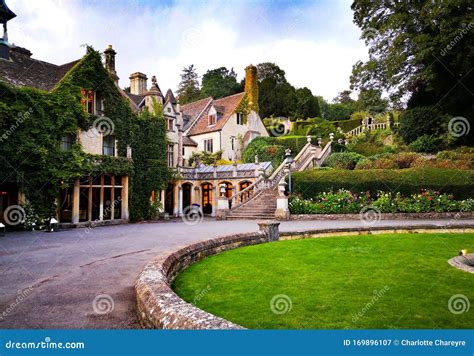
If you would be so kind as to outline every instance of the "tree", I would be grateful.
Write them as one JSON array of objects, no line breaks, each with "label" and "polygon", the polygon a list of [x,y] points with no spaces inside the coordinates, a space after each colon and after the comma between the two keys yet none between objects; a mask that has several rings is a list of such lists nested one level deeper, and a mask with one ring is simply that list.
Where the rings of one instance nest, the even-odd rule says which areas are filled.
[{"label": "tree", "polygon": [[474,72],[471,67],[474,60],[474,37],[469,33],[472,29],[472,2],[468,0],[444,1],[388,1],[354,0],[352,7],[354,14],[354,22],[362,29],[362,36],[369,48],[369,60],[365,63],[359,62],[354,65],[351,80],[352,89],[379,89],[389,92],[392,100],[398,100],[406,94],[417,100],[408,100],[408,108],[423,105],[439,105],[444,112],[469,117],[474,110],[474,106],[471,94],[474,90]]},{"label": "tree", "polygon": [[327,101],[321,96],[315,96],[318,101],[319,109],[320,107],[321,116],[322,118],[326,118],[329,110],[329,105]]},{"label": "tree", "polygon": [[375,89],[364,89],[360,91],[356,105],[357,110],[362,111],[367,111],[374,114],[379,113],[385,112],[388,106],[388,100],[382,98],[381,90]]},{"label": "tree", "polygon": [[271,78],[275,81],[277,85],[281,85],[285,83],[287,83],[287,81],[285,77],[285,71],[280,68],[279,66],[274,63],[266,62],[257,65],[258,77],[259,81],[261,82],[267,78]]},{"label": "tree", "polygon": [[326,119],[331,121],[340,120],[345,120],[350,119],[351,114],[355,111],[354,105],[343,104],[339,103],[333,103],[335,104],[330,104],[328,105],[328,109],[326,113]]},{"label": "tree", "polygon": [[333,99],[334,104],[335,103],[346,104],[352,104],[355,102],[350,96],[352,92],[351,90],[344,90],[339,93],[338,96]]},{"label": "tree", "polygon": [[296,95],[296,108],[294,114],[295,118],[301,118],[305,119],[308,118],[321,117],[321,111],[319,105],[318,99],[314,96],[309,88],[305,87],[304,88],[296,89],[295,93]]},{"label": "tree", "polygon": [[237,76],[233,69],[229,70],[225,67],[220,67],[220,68],[209,70],[202,76],[201,97],[203,98],[211,96],[216,99],[235,94],[242,90],[241,85],[237,82],[236,78]]},{"label": "tree", "polygon": [[197,72],[196,74],[196,69],[193,64],[192,64],[187,67],[184,67],[181,76],[181,81],[177,92],[178,96],[178,100],[180,104],[185,104],[199,99],[200,95],[200,91]]},{"label": "tree", "polygon": [[277,84],[275,78],[267,77],[259,84],[259,100],[260,116],[264,118],[272,116],[291,116],[294,112],[296,108],[296,97],[295,90],[289,83]]}]

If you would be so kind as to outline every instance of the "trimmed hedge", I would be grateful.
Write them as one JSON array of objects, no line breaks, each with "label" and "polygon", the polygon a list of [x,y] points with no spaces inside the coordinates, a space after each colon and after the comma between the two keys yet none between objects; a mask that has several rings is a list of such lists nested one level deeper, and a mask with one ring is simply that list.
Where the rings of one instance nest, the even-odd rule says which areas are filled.
[{"label": "trimmed hedge", "polygon": [[411,169],[359,170],[321,170],[315,169],[302,172],[297,172],[292,175],[293,181],[293,191],[300,194],[304,198],[315,198],[319,193],[342,189],[346,189],[355,192],[370,192],[375,195],[378,191],[399,192],[403,195],[417,193],[422,189],[428,189],[438,191],[442,193],[453,194],[456,199],[465,199],[474,197],[474,170],[443,169],[433,168],[409,168]]},{"label": "trimmed hedge", "polygon": [[337,127],[339,127],[346,133],[351,130],[361,125],[361,119],[357,118],[355,119],[343,120],[335,121],[331,121],[331,123]]}]

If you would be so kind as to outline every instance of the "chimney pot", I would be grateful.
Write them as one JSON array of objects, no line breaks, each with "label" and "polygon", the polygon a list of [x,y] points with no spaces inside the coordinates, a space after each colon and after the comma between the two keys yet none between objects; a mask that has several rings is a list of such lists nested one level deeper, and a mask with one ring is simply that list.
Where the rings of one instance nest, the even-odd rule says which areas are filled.
[{"label": "chimney pot", "polygon": [[147,76],[144,74],[140,72],[136,72],[131,74],[129,78],[130,80],[130,90],[131,94],[139,95],[143,95],[146,93],[147,89]]}]

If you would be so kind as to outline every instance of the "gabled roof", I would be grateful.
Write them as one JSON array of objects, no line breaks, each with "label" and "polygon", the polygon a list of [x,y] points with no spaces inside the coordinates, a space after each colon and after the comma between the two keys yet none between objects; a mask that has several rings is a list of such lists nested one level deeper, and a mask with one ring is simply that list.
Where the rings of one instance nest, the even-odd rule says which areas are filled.
[{"label": "gabled roof", "polygon": [[177,102],[177,101],[171,89],[168,89],[165,96],[165,102],[170,102],[172,104],[176,104]]},{"label": "gabled roof", "polygon": [[10,50],[10,61],[4,60],[0,60],[0,79],[14,86],[31,87],[47,91],[51,91],[55,86],[66,74],[70,70],[80,61],[78,60],[58,66],[54,64],[38,60],[31,58],[31,52],[24,48],[13,46]]},{"label": "gabled roof", "polygon": [[127,91],[124,91],[125,94],[138,106],[140,104],[144,97],[143,95],[139,95],[133,94]]},{"label": "gabled roof", "polygon": [[186,130],[196,121],[213,100],[211,96],[207,98],[203,99],[190,103],[181,106],[181,110],[183,115],[183,129]]},{"label": "gabled roof", "polygon": [[193,146],[197,147],[198,146],[197,142],[196,142],[190,138],[186,136],[183,136],[183,145],[186,146]]},{"label": "gabled roof", "polygon": [[[197,119],[188,133],[191,136],[209,132],[220,131],[224,126],[231,116],[235,111],[243,98],[245,94],[244,92],[240,93],[225,97],[220,99],[214,100],[213,101],[211,97],[211,103],[207,106],[205,111],[201,113],[198,119]],[[218,115],[218,119],[215,125],[209,126],[208,123],[208,119],[207,115],[211,107],[215,107],[217,112],[221,115]],[[187,105],[194,104],[192,103]]]}]

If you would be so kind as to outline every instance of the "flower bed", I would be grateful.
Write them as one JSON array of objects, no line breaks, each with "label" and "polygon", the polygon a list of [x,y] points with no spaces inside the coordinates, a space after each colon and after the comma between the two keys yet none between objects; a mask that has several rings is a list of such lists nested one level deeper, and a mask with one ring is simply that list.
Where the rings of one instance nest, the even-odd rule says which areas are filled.
[{"label": "flower bed", "polygon": [[323,192],[310,199],[303,199],[297,196],[290,197],[289,207],[292,214],[349,214],[359,213],[363,207],[372,206],[382,213],[423,213],[434,212],[438,213],[445,212],[470,212],[474,211],[474,199],[455,200],[453,195],[445,194],[430,190],[424,190],[417,194],[412,194],[408,196],[403,196],[399,193],[391,193],[380,191],[374,195],[369,192],[357,193],[353,193],[347,190],[342,189],[335,192]]}]

